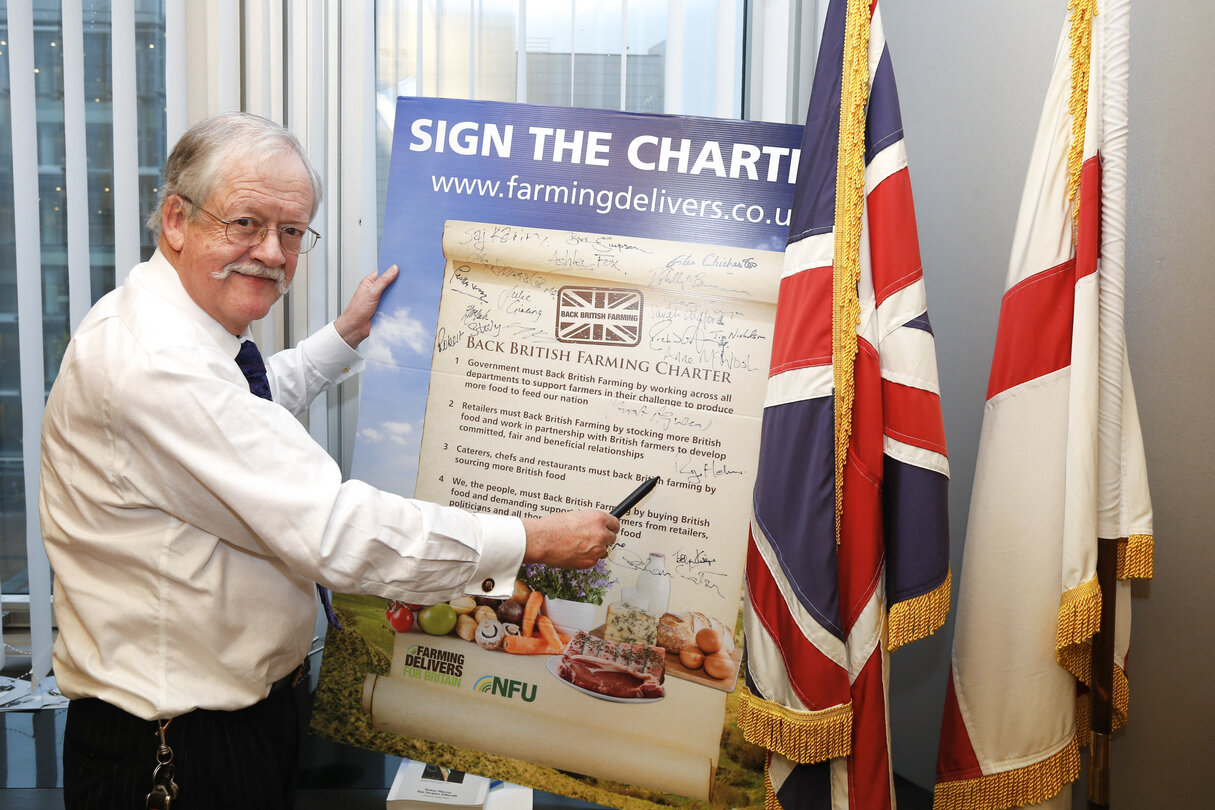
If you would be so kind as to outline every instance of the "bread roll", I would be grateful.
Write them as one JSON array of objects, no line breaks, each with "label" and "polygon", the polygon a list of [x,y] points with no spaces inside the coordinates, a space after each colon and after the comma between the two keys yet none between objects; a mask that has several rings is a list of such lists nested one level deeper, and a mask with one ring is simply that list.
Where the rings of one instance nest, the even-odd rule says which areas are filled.
[{"label": "bread roll", "polygon": [[657,632],[657,645],[664,648],[672,654],[677,654],[686,646],[695,644],[696,635],[700,630],[711,627],[717,631],[722,640],[721,651],[727,655],[733,652],[735,646],[732,632],[718,619],[697,611],[687,611],[680,613],[666,613],[659,620]]}]

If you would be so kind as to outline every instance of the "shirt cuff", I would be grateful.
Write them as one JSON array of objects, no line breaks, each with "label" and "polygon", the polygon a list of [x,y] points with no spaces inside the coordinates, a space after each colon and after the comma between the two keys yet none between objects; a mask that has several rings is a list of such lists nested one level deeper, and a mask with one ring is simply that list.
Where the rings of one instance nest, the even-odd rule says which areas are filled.
[{"label": "shirt cuff", "polygon": [[305,355],[314,367],[318,371],[333,384],[339,383],[361,371],[365,364],[364,358],[339,335],[334,324],[331,322],[299,344]]},{"label": "shirt cuff", "polygon": [[482,547],[476,570],[466,586],[466,594],[496,598],[508,598],[513,594],[514,584],[526,550],[526,533],[522,521],[514,517],[493,514],[473,513],[481,526]]}]

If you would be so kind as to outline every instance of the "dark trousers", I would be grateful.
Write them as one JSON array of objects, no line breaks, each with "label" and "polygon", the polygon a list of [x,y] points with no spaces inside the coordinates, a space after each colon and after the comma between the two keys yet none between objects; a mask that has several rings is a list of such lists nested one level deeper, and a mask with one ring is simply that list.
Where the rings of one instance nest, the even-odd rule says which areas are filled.
[{"label": "dark trousers", "polygon": [[[173,719],[166,731],[166,741],[171,748],[179,796],[172,804],[173,810],[289,810],[293,807],[301,735],[306,728],[309,699],[307,677],[296,686],[279,689],[259,703],[238,711],[196,710]],[[147,794],[151,791],[159,738],[157,722],[141,719],[100,700],[91,698],[70,701],[65,727],[63,753],[64,810],[131,810],[144,808]]]}]

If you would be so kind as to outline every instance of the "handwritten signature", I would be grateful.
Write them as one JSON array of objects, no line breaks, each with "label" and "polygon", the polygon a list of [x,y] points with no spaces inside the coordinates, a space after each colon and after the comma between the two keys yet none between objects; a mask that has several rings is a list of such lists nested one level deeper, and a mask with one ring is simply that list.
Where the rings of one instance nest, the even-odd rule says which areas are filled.
[{"label": "handwritten signature", "polygon": [[472,335],[482,337],[486,336],[495,337],[501,333],[502,326],[491,318],[489,310],[470,303],[466,308],[460,320]]},{"label": "handwritten signature", "polygon": [[650,283],[655,286],[670,287],[686,290],[697,290],[706,289],[743,296],[750,297],[750,291],[742,288],[736,289],[720,285],[715,282],[716,273],[701,271],[689,271],[677,266],[653,268],[650,272]]},{"label": "handwritten signature", "polygon": [[534,322],[540,319],[543,314],[543,309],[539,306],[532,302],[532,292],[521,287],[517,286],[499,292],[499,306],[505,313],[515,315]]},{"label": "handwritten signature", "polygon": [[450,284],[450,289],[457,293],[469,296],[483,303],[488,302],[488,296],[483,289],[468,277],[471,269],[467,264],[455,268]]},{"label": "handwritten signature", "polygon": [[587,245],[597,252],[604,253],[625,253],[638,252],[649,255],[651,252],[636,244],[625,241],[619,241],[619,238],[606,235],[589,235],[570,231],[566,240],[566,244],[574,246]]},{"label": "handwritten signature", "polygon": [[463,245],[470,245],[479,250],[483,250],[487,243],[500,244],[530,243],[534,242],[543,245],[548,241],[548,235],[538,231],[507,226],[494,226],[490,228],[478,226],[467,229],[459,243]]},{"label": "handwritten signature", "polygon": [[659,425],[665,433],[672,427],[682,427],[701,432],[709,431],[713,424],[712,418],[706,419],[697,414],[680,414],[673,410],[665,408],[653,408],[648,404],[635,404],[624,401],[619,401],[615,403],[618,413],[623,415],[642,419],[649,417],[645,421]]},{"label": "handwritten signature", "polygon": [[444,327],[440,327],[437,331],[436,338],[436,345],[437,351],[441,353],[457,346],[461,343],[464,337],[464,331],[460,330],[453,335],[449,335]]},{"label": "handwritten signature", "polygon": [[740,469],[731,468],[725,460],[718,460],[694,461],[690,459],[677,459],[676,466],[677,474],[690,483],[699,483],[710,478],[718,478],[743,475],[744,471]]},{"label": "handwritten signature", "polygon": [[647,331],[647,338],[651,349],[665,351],[670,359],[676,359],[681,362],[710,364],[714,367],[723,369],[752,371],[757,370],[749,353],[735,350],[735,341],[763,340],[763,334],[754,328],[722,330],[709,325],[708,321],[700,319],[690,324],[683,323],[674,318],[664,318],[653,322]]},{"label": "handwritten signature", "polygon": [[[700,564],[695,564],[691,566],[677,565],[670,571],[665,572],[666,577],[677,578],[714,593],[721,598],[726,598],[719,585],[725,582],[722,578],[727,576],[726,572],[710,570]],[[647,559],[639,557],[630,550],[626,552],[621,549],[621,544],[617,543],[614,547],[610,560],[613,564],[620,565],[636,571],[646,570]],[[709,561],[702,564],[709,567],[714,561]]]}]

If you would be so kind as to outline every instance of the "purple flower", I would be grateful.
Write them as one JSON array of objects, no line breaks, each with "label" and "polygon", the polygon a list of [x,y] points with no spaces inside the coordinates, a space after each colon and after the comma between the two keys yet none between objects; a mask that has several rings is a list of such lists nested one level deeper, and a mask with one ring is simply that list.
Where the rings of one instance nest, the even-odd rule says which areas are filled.
[{"label": "purple flower", "polygon": [[549,597],[600,604],[608,589],[618,581],[610,577],[606,560],[600,560],[591,568],[573,570],[554,568],[541,564],[525,564],[520,571],[520,578],[534,590],[538,590]]}]

